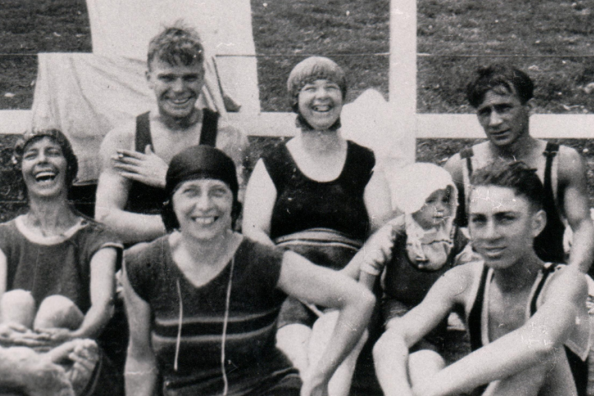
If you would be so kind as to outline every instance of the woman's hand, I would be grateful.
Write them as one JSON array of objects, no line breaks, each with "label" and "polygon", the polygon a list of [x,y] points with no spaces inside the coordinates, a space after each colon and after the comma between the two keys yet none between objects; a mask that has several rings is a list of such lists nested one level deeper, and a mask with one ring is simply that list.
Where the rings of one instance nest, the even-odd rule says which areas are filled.
[{"label": "woman's hand", "polygon": [[33,348],[42,347],[48,347],[52,344],[48,335],[38,333],[26,328],[26,327],[16,323],[2,323],[0,326],[0,344],[8,347],[13,346],[24,346]]},{"label": "woman's hand", "polygon": [[52,328],[48,329],[38,329],[38,334],[46,336],[49,342],[55,345],[59,345],[77,338],[75,334],[71,331],[67,329],[63,328]]}]

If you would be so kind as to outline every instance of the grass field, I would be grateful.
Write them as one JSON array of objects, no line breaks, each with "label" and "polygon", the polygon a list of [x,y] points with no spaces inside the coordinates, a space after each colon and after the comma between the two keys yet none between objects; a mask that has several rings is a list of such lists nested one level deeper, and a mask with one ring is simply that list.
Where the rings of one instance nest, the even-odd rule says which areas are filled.
[{"label": "grass field", "polygon": [[[462,90],[475,66],[497,60],[513,62],[528,72],[536,81],[537,113],[579,113],[594,112],[594,90],[590,91],[587,84],[594,83],[593,45],[591,41],[594,18],[594,0],[567,1],[551,0],[530,0],[477,2],[473,0],[418,0],[418,111],[422,113],[470,113]],[[265,2],[252,0],[253,30],[257,53],[261,103],[263,111],[289,111],[285,90],[286,78],[292,66],[309,54],[329,54],[346,68],[350,89],[347,100],[351,100],[366,88],[374,87],[387,96],[388,84],[388,58],[384,55],[359,56],[362,54],[385,54],[389,48],[389,0],[278,0]],[[37,66],[35,54],[39,52],[88,52],[92,50],[88,17],[85,0],[3,0],[0,9],[0,109],[27,109],[31,107]],[[418,141],[417,156],[420,160],[440,163],[469,142],[461,140],[427,140]],[[590,163],[590,186],[594,185],[594,151],[589,141],[563,141],[585,151]],[[254,159],[268,144],[258,139],[254,151]],[[0,153],[11,144],[9,139],[0,137]],[[594,198],[594,186],[589,195]],[[0,158],[0,165],[8,162]]]},{"label": "grass field", "polygon": [[[528,71],[536,81],[537,113],[582,113],[594,111],[594,91],[587,87],[594,79],[592,32],[594,24],[594,0],[569,1],[549,0],[530,0],[477,2],[473,0],[418,0],[418,112],[442,113],[470,113],[462,89],[475,66],[495,61],[510,61]],[[252,1],[253,29],[258,54],[262,109],[266,111],[287,111],[284,84],[290,68],[306,54],[330,54],[347,70],[351,91],[348,100],[354,98],[364,89],[374,87],[387,95],[388,83],[388,61],[386,56],[349,56],[353,54],[384,53],[388,52],[389,0],[296,0]],[[0,109],[26,109],[31,107],[36,68],[35,53],[40,52],[91,52],[90,28],[84,0],[3,0],[0,9],[0,86]]]}]

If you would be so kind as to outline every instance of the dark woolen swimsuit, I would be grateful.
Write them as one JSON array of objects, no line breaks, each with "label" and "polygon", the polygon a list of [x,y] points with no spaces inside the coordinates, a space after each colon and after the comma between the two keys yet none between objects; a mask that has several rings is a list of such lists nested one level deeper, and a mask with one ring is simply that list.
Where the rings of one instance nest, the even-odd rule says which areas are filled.
[{"label": "dark woolen swimsuit", "polygon": [[[131,212],[145,214],[160,214],[163,202],[168,199],[164,189],[153,187],[133,180],[129,191],[127,204],[125,210]],[[202,109],[203,116],[201,132],[199,144],[215,147],[217,135],[217,129],[219,114],[208,109]],[[151,145],[154,149],[151,134],[149,112],[139,115],[136,119],[135,150],[144,154],[147,145]]]},{"label": "dark woolen swimsuit", "polygon": [[[548,141],[543,155],[546,156],[546,162],[543,182],[545,191],[544,198],[544,207],[547,217],[547,222],[545,228],[538,237],[535,238],[534,244],[534,248],[540,259],[546,262],[565,262],[565,255],[563,245],[563,238],[565,230],[565,225],[563,224],[559,210],[555,201],[555,196],[552,185],[552,169],[553,161],[559,150],[559,145]],[[457,224],[465,228],[468,224],[466,212],[466,201],[464,188],[463,184],[457,186],[459,190],[459,203],[457,217]],[[472,161],[472,157],[475,155],[471,147],[463,149],[460,153],[460,156],[465,162],[469,177],[469,179],[473,172]]]}]

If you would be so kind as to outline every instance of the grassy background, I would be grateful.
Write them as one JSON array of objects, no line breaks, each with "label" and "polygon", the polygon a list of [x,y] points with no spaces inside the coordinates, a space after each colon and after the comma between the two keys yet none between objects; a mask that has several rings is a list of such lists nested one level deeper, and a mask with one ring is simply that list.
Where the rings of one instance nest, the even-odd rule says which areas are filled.
[{"label": "grassy background", "polygon": [[[549,0],[527,0],[478,2],[473,0],[418,0],[418,111],[422,113],[468,113],[472,111],[465,102],[463,88],[476,66],[494,61],[509,61],[528,71],[536,82],[537,113],[586,113],[594,111],[594,70],[591,36],[594,25],[594,0],[569,1]],[[293,66],[305,57],[312,54],[330,55],[345,68],[349,81],[347,101],[351,101],[367,88],[376,88],[387,97],[388,84],[389,0],[294,0],[258,1],[252,0],[253,30],[257,54],[262,111],[289,111],[285,90],[286,77]],[[27,109],[31,108],[37,65],[36,52],[88,52],[92,50],[88,16],[84,0],[3,0],[0,9],[0,109]],[[0,137],[0,198],[4,203],[0,208],[0,221],[11,215],[23,196],[9,157],[14,137]],[[417,158],[423,161],[442,162],[470,141],[423,139],[417,142]],[[590,185],[590,196],[594,198],[594,148],[589,140],[563,140],[585,154],[588,161]],[[279,143],[279,139],[252,138],[252,163],[266,149]]]}]

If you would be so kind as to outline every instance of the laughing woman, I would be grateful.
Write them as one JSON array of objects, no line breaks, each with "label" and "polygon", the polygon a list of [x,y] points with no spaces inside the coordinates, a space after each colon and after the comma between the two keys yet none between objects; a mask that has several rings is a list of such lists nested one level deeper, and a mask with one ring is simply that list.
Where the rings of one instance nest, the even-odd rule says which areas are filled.
[{"label": "laughing woman", "polygon": [[[67,138],[57,129],[26,134],[17,147],[15,156],[19,161],[28,199],[29,208],[28,212],[0,226],[0,343],[4,346],[28,346],[41,351],[63,349],[61,345],[78,345],[74,354],[60,362],[72,373],[73,387],[77,394],[91,394],[97,387],[104,391],[109,388],[106,383],[97,383],[104,360],[96,365],[99,358],[95,341],[112,315],[115,277],[115,272],[123,248],[116,238],[98,224],[79,215],[67,202],[67,195],[78,169],[77,159]],[[95,374],[90,383],[89,376],[75,372],[81,364],[89,369],[87,374]]]},{"label": "laughing woman", "polygon": [[[297,136],[262,158],[257,164],[249,181],[246,192],[243,228],[244,235],[269,245],[276,245],[295,251],[318,265],[337,270],[344,268],[370,234],[385,222],[391,215],[389,192],[386,182],[379,171],[374,173],[375,159],[372,151],[342,138],[340,132],[340,116],[347,88],[344,72],[334,61],[322,57],[311,57],[296,65],[289,76],[287,85],[292,108],[297,115],[296,123],[301,131]],[[291,359],[301,372],[306,372],[310,364],[311,354],[308,347],[312,336],[312,327],[317,318],[316,309],[289,298],[283,308],[279,324],[278,345]]]},{"label": "laughing woman", "polygon": [[275,346],[276,324],[281,305],[288,294],[312,303],[337,308],[340,313],[333,340],[316,367],[303,380],[302,395],[324,395],[331,375],[362,334],[374,302],[373,296],[353,280],[343,275],[314,265],[295,253],[279,251],[246,238],[232,230],[239,211],[237,178],[232,160],[219,150],[208,146],[195,146],[182,151],[171,160],[166,180],[166,192],[169,198],[163,209],[163,222],[172,233],[135,249],[126,258],[124,282],[125,299],[130,329],[130,339],[126,368],[126,395],[151,395],[158,386],[165,395],[252,395],[300,395],[301,379],[289,361]]}]

